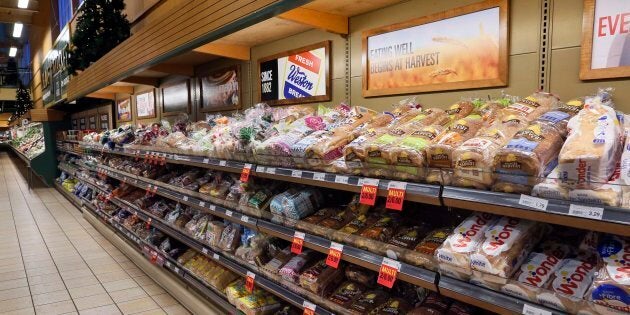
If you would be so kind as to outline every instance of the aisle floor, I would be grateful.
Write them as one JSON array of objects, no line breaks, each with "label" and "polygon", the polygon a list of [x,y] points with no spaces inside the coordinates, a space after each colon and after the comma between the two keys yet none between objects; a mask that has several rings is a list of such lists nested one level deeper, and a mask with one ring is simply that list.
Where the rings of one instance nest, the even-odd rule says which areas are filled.
[{"label": "aisle floor", "polygon": [[0,314],[189,314],[189,312],[161,287],[151,279],[84,219],[80,211],[55,189],[44,187],[40,184],[29,190],[26,183],[23,162],[5,152],[0,152]]}]

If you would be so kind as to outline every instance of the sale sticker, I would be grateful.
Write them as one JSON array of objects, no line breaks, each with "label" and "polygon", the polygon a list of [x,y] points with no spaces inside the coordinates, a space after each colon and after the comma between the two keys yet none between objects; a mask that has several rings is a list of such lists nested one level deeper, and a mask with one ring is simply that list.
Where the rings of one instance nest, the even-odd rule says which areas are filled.
[{"label": "sale sticker", "polygon": [[401,266],[400,262],[391,259],[383,256],[383,260],[379,270],[379,273],[377,283],[384,286],[388,288],[392,288],[397,277],[397,274],[400,270]]},{"label": "sale sticker", "polygon": [[326,261],[327,265],[336,269],[338,268],[341,258],[343,250],[343,244],[335,243],[336,242],[331,242],[331,243]]},{"label": "sale sticker", "polygon": [[300,254],[302,251],[303,244],[305,236],[305,233],[297,231],[295,231],[291,248],[291,252],[295,254]]},{"label": "sale sticker", "polygon": [[250,293],[253,293],[254,287],[254,282],[256,274],[250,271],[247,271],[245,285],[246,290]]},{"label": "sale sticker", "polygon": [[304,309],[303,315],[314,315],[317,306],[314,303],[304,300],[302,305]]},{"label": "sale sticker", "polygon": [[242,170],[242,171],[240,179],[241,182],[246,183],[248,182],[249,178],[251,172],[252,164],[245,164]]},{"label": "sale sticker", "polygon": [[388,190],[386,204],[386,208],[394,210],[402,211],[402,207],[405,196],[406,189],[407,183],[403,182],[391,181],[388,185]]},{"label": "sale sticker", "polygon": [[364,178],[362,181],[362,186],[360,194],[360,203],[365,205],[374,206],[377,196],[379,183],[379,180],[377,179]]}]

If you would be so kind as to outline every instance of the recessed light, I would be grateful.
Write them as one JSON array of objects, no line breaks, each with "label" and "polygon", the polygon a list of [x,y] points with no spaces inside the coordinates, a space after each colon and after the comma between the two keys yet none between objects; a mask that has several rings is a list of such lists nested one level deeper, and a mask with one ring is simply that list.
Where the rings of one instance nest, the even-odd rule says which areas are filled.
[{"label": "recessed light", "polygon": [[21,23],[15,23],[14,26],[13,33],[13,37],[17,38],[21,37],[21,35],[23,28],[23,24]]},{"label": "recessed light", "polygon": [[29,1],[30,0],[18,0],[18,8],[22,8],[24,9],[28,7]]},{"label": "recessed light", "polygon": [[15,47],[11,47],[9,51],[9,56],[11,57],[15,57],[17,53],[17,48]]}]

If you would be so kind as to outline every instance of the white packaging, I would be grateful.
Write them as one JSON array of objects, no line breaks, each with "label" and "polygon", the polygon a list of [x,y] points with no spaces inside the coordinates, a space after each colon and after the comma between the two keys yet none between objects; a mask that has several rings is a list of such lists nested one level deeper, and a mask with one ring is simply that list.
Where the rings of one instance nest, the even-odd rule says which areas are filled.
[{"label": "white packaging", "polygon": [[549,173],[544,181],[534,186],[531,193],[533,197],[534,196],[543,198],[548,199],[556,199],[567,200],[569,197],[569,188],[560,177],[560,172],[557,166]]},{"label": "white packaging", "polygon": [[436,251],[436,258],[441,263],[453,265],[470,271],[470,254],[474,253],[483,240],[486,231],[498,220],[497,216],[486,213],[476,213],[463,221],[459,226],[454,229],[452,234],[448,236],[444,242]]},{"label": "white packaging", "polygon": [[544,288],[537,296],[537,302],[546,306],[571,313],[576,313],[586,292],[592,283],[597,268],[594,264],[577,259],[564,259],[561,265],[554,273]]}]

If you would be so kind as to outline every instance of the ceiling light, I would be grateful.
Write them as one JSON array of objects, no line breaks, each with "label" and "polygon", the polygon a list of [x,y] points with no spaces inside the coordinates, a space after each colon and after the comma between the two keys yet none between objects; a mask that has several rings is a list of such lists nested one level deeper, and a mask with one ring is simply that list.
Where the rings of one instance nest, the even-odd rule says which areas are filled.
[{"label": "ceiling light", "polygon": [[22,8],[24,9],[28,7],[29,0],[18,0],[18,8]]},{"label": "ceiling light", "polygon": [[15,23],[14,26],[13,33],[13,37],[17,38],[21,37],[21,35],[23,28],[23,24],[21,23]]},{"label": "ceiling light", "polygon": [[17,48],[15,47],[11,47],[9,51],[9,56],[11,57],[15,57],[17,53]]}]

